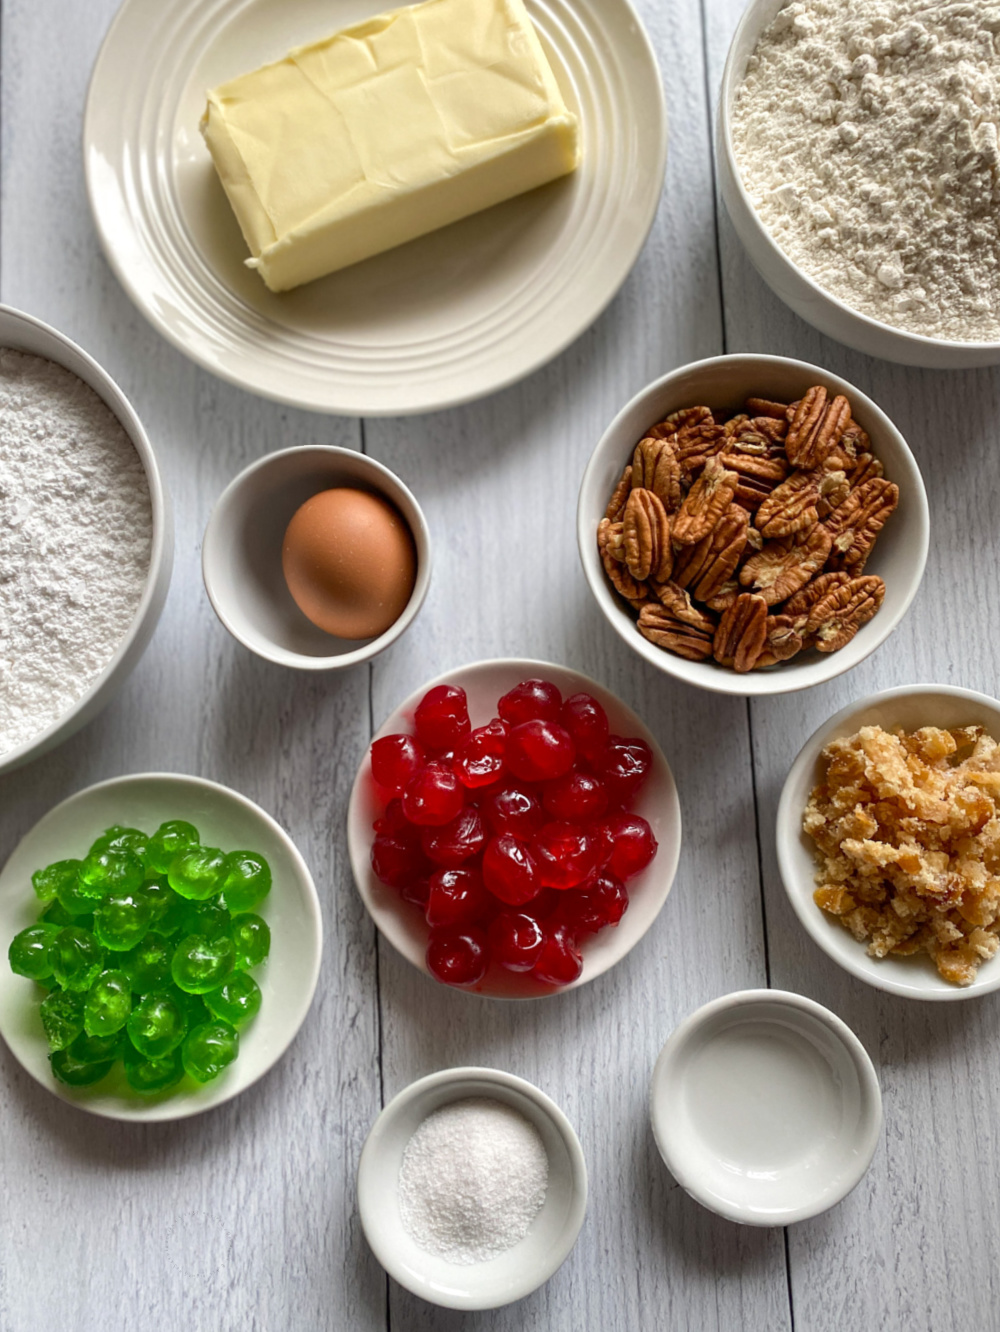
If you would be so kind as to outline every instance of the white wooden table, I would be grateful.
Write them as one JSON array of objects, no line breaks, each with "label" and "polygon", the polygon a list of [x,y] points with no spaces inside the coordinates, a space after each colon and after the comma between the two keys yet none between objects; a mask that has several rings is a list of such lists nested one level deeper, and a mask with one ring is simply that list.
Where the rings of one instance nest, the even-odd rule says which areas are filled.
[{"label": "white wooden table", "polygon": [[[664,72],[672,130],[666,190],[653,234],[624,290],[594,327],[549,367],[497,397],[427,418],[363,422],[298,413],[256,399],[198,370],[158,337],[131,305],[101,256],[85,202],[79,138],[86,80],[116,0],[3,0],[0,34],[0,299],[53,323],[95,354],[131,397],[157,449],[177,508],[177,563],[164,617],[141,665],[108,711],[62,748],[0,782],[0,858],[53,803],[91,782],[125,772],[167,768],[200,774],[243,790],[287,826],[316,874],[327,930],[323,971],[314,1007],[290,1052],[263,1082],[217,1111],[174,1125],[127,1126],[96,1120],[49,1096],[0,1048],[0,1331],[5,1332],[375,1329],[771,1329],[933,1332],[999,1326],[1000,1002],[922,1006],[878,993],[843,973],[808,941],[790,913],[776,871],[772,833],[778,791],[797,748],[823,719],[849,701],[890,685],[934,680],[1000,693],[996,487],[1000,373],[928,373],[879,363],[825,340],[789,313],[753,273],[714,197],[710,126],[725,52],[742,0],[646,0],[642,7]],[[926,476],[934,533],[923,589],[892,639],[849,676],[806,693],[748,704],[675,685],[630,654],[599,618],[579,570],[573,524],[578,477],[606,422],[641,385],[671,367],[728,349],[787,353],[830,367],[877,399],[907,435]],[[671,761],[681,793],[686,838],[675,888],[658,922],[625,962],[583,990],[525,1006],[481,1002],[432,984],[379,940],[353,887],[342,834],[347,794],[372,729],[401,697],[448,666],[497,655],[533,656],[580,667],[620,694],[652,727]],[[362,1140],[384,1101],[419,1075],[458,1063],[494,1065],[527,1077],[552,1095],[577,1127],[591,1171],[590,1211],[575,1251],[547,1286],[518,1305],[492,1313],[459,1316],[422,1303],[385,1278],[359,1230],[353,1185]],[[725,991],[768,984],[800,991],[833,1008],[860,1036],[876,1064],[884,1091],[885,1133],[865,1181],[834,1211],[786,1231],[739,1229],[692,1203],[661,1166],[647,1121],[647,1083],[659,1046],[683,1015]],[[235,472],[268,450],[308,441],[362,448],[398,472],[419,497],[432,527],[438,555],[429,601],[407,638],[368,667],[316,679],[267,665],[233,642],[210,611],[198,569],[201,534],[213,500]]]}]

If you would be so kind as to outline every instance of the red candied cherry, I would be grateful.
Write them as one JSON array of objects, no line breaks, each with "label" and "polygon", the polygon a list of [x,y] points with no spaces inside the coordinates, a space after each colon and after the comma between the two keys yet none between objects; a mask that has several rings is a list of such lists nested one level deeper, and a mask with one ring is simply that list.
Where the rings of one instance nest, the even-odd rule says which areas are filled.
[{"label": "red candied cherry", "polygon": [[509,905],[520,906],[537,896],[542,887],[535,861],[528,849],[511,834],[501,834],[490,841],[483,856],[482,871],[486,887],[498,898]]},{"label": "red candied cherry", "polygon": [[401,800],[395,797],[389,803],[383,813],[373,822],[373,828],[378,834],[412,833],[412,826],[403,813]]},{"label": "red candied cherry", "polygon": [[458,686],[445,684],[437,686],[428,691],[416,708],[414,720],[418,739],[430,749],[445,750],[454,748],[471,730],[465,690]]},{"label": "red candied cherry", "polygon": [[472,806],[465,806],[455,818],[440,826],[424,827],[421,836],[421,844],[425,854],[434,864],[446,867],[457,867],[483,850],[487,839],[487,831],[479,810]]},{"label": "red candied cherry", "polygon": [[521,682],[499,699],[497,707],[500,717],[512,726],[532,720],[558,721],[562,702],[561,693],[554,684],[540,679],[530,679]]},{"label": "red candied cherry", "polygon": [[505,752],[507,766],[516,778],[525,781],[546,781],[560,777],[572,768],[575,758],[575,749],[568,731],[558,723],[544,720],[530,720],[513,727],[507,738]]},{"label": "red candied cherry", "polygon": [[505,785],[486,800],[482,807],[487,821],[495,833],[509,833],[527,842],[545,822],[541,803],[535,794],[512,785]]},{"label": "red candied cherry", "polygon": [[609,817],[604,822],[604,827],[613,845],[608,867],[619,879],[624,880],[645,868],[655,856],[658,845],[648,822],[638,814],[620,813]]},{"label": "red candied cherry", "polygon": [[599,863],[599,843],[594,834],[579,826],[568,822],[551,822],[544,825],[531,841],[530,850],[538,867],[539,878],[543,885],[562,890],[576,887],[594,873]]},{"label": "red candied cherry", "polygon": [[399,889],[403,889],[428,872],[430,867],[420,847],[419,840],[411,835],[396,833],[391,835],[381,834],[374,839],[371,851],[371,864],[376,877],[384,884]]},{"label": "red candied cherry", "polygon": [[611,874],[604,873],[588,882],[581,890],[563,894],[556,909],[555,922],[566,926],[576,938],[597,932],[607,926],[617,925],[628,906],[628,893],[621,881]]},{"label": "red candied cherry", "polygon": [[441,764],[428,764],[409,780],[402,797],[402,810],[409,822],[422,826],[441,826],[448,823],[456,817],[465,803],[464,789],[455,774]]},{"label": "red candied cherry", "polygon": [[430,881],[428,876],[424,874],[401,888],[400,895],[405,901],[419,908],[422,913],[426,910],[430,888]]},{"label": "red candied cherry", "polygon": [[393,734],[374,741],[371,747],[372,775],[377,785],[396,796],[401,795],[408,782],[425,763],[426,757],[424,750],[410,735]]},{"label": "red candied cherry", "polygon": [[508,728],[502,720],[494,719],[488,725],[475,729],[464,739],[455,752],[452,766],[458,777],[467,788],[480,788],[492,784],[505,772],[504,751]]},{"label": "red candied cherry", "polygon": [[543,804],[546,811],[556,819],[572,822],[582,823],[601,818],[607,811],[608,797],[602,781],[592,774],[572,770],[562,776],[546,784],[543,791]]},{"label": "red candied cherry", "polygon": [[426,957],[427,966],[432,976],[443,983],[458,986],[468,986],[476,984],[485,975],[489,960],[488,944],[485,932],[475,925],[432,930],[429,939]]},{"label": "red candied cherry", "polygon": [[522,913],[502,912],[489,924],[488,937],[492,957],[498,964],[511,971],[524,972],[531,971],[537,960],[545,938],[544,930],[533,916]]},{"label": "red candied cherry", "polygon": [[596,761],[608,743],[609,723],[605,710],[597,700],[585,693],[577,693],[566,699],[561,709],[560,720],[571,736],[578,752],[590,762]]},{"label": "red candied cherry", "polygon": [[650,772],[652,765],[652,752],[644,740],[636,738],[628,739],[612,736],[605,750],[596,763],[597,773],[603,780],[612,804],[623,805],[634,796]]},{"label": "red candied cherry", "polygon": [[546,936],[533,970],[534,976],[542,982],[557,986],[564,986],[576,980],[581,973],[583,964],[582,957],[571,932],[566,926],[556,925],[545,932]]},{"label": "red candied cherry", "polygon": [[425,915],[430,928],[470,925],[478,923],[488,904],[486,891],[479,871],[472,869],[441,869],[430,876]]}]

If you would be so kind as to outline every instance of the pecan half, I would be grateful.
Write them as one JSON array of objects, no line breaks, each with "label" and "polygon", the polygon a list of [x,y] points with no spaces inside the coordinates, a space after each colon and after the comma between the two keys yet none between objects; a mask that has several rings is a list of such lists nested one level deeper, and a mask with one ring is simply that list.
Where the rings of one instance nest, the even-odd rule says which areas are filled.
[{"label": "pecan half", "polygon": [[740,582],[745,587],[751,587],[763,597],[767,605],[775,605],[785,600],[805,584],[824,564],[832,546],[832,537],[823,524],[817,523],[810,531],[795,538],[788,538],[767,542],[761,551],[747,560],[740,572]]},{"label": "pecan half", "polygon": [[737,474],[728,470],[718,457],[712,457],[706,463],[702,473],[685,498],[675,518],[673,526],[673,539],[679,545],[689,545],[697,543],[710,533],[732,502],[738,482]]},{"label": "pecan half", "polygon": [[762,398],[750,397],[745,401],[745,410],[751,415],[757,417],[768,417],[785,422],[788,405]]},{"label": "pecan half", "polygon": [[863,454],[871,452],[871,446],[870,437],[857,422],[851,419],[846,427],[839,443],[839,447],[844,450],[853,458],[858,458]]},{"label": "pecan half", "polygon": [[642,608],[639,615],[638,626],[640,633],[651,642],[690,660],[703,661],[712,655],[713,645],[713,634],[681,621],[659,603],[650,603]]},{"label": "pecan half", "polygon": [[647,436],[636,446],[631,467],[631,484],[633,488],[642,488],[653,492],[661,501],[668,515],[677,511],[681,502],[681,473],[673,438],[666,439]]},{"label": "pecan half", "polygon": [[765,625],[765,645],[755,664],[755,668],[767,667],[789,659],[802,649],[804,640],[792,617],[786,614],[775,616],[768,616]]},{"label": "pecan half", "polygon": [[851,579],[835,587],[814,603],[805,629],[820,652],[830,652],[838,650],[850,642],[860,627],[871,619],[881,606],[886,588],[881,578],[866,576]]},{"label": "pecan half", "polygon": [[736,569],[746,547],[749,517],[745,510],[733,504],[708,535],[694,545],[682,547],[675,558],[673,579],[680,587],[690,587],[697,600],[706,602],[717,594]]},{"label": "pecan half", "polygon": [[623,536],[626,564],[630,573],[639,583],[651,577],[663,582],[669,578],[673,564],[673,553],[670,540],[670,520],[659,497],[650,490],[633,487],[627,500],[623,522]]},{"label": "pecan half", "polygon": [[713,644],[713,656],[722,665],[732,667],[739,673],[744,673],[752,669],[764,647],[766,639],[767,604],[763,597],[749,593],[741,593],[724,613],[717,628]]},{"label": "pecan half", "polygon": [[721,613],[727,610],[741,593],[737,578],[730,578],[722,586],[716,594],[707,600],[706,604],[714,611]]},{"label": "pecan half", "polygon": [[881,478],[884,474],[883,464],[869,452],[858,457],[854,468],[850,474],[850,483],[852,488],[858,488],[867,481],[875,477]]},{"label": "pecan half", "polygon": [[867,558],[880,530],[898,504],[899,491],[897,486],[881,477],[873,477],[852,491],[847,499],[830,515],[825,524],[832,537],[832,555],[837,563],[831,567],[850,568]]},{"label": "pecan half", "polygon": [[849,582],[852,576],[844,572],[820,573],[786,601],[782,613],[795,619],[800,630],[804,630],[814,605],[834,589]]},{"label": "pecan half", "polygon": [[819,500],[819,488],[815,476],[808,472],[796,472],[779,486],[760,504],[754,524],[766,539],[790,536],[813,526],[818,519],[817,504]]},{"label": "pecan half", "polygon": [[624,513],[625,506],[632,483],[632,467],[627,465],[609,501],[605,514],[605,518],[612,522],[621,521]]},{"label": "pecan half", "polygon": [[[734,500],[750,512],[756,511],[763,499],[787,477],[787,465],[783,458],[741,454],[734,452],[726,452],[720,455],[723,466],[737,474],[737,483]],[[737,441],[735,447],[739,447],[741,441]]]},{"label": "pecan half", "polygon": [[678,431],[676,438],[677,455],[684,476],[689,479],[697,474],[709,459],[721,451],[726,443],[724,427],[710,419],[700,424],[683,428]]},{"label": "pecan half", "polygon": [[679,621],[707,633],[714,634],[716,619],[704,611],[693,605],[689,592],[672,580],[664,583],[652,583],[652,589],[662,606]]},{"label": "pecan half", "polygon": [[826,389],[820,385],[810,389],[801,400],[791,421],[785,441],[786,454],[793,465],[805,469],[812,469],[822,464],[828,455],[839,443],[851,419],[849,401],[840,394],[828,403]]},{"label": "pecan half", "polygon": [[599,523],[597,533],[598,549],[606,574],[617,592],[628,600],[641,600],[648,592],[644,584],[635,580],[629,572],[626,566],[615,558],[610,549],[610,544],[613,538],[611,529],[616,526],[606,518]]},{"label": "pecan half", "polygon": [[851,483],[843,470],[827,471],[821,474],[818,485],[819,496],[817,504],[817,514],[820,519],[824,519],[847,498],[851,488]]}]

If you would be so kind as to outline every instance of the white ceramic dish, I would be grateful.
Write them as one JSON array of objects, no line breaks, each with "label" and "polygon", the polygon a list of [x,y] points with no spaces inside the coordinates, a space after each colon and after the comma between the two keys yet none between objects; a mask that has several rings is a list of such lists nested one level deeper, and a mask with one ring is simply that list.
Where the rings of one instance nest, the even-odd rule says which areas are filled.
[{"label": "white ceramic dish", "polygon": [[[300,447],[268,454],[238,474],[218,499],[205,530],[202,553],[203,576],[208,596],[220,620],[235,638],[259,656],[279,664],[306,670],[341,669],[370,659],[397,640],[415,618],[428,592],[431,570],[430,534],[423,512],[409,489],[382,464],[356,451],[319,445]],[[395,505],[411,529],[417,558],[417,574],[413,592],[402,614],[384,633],[372,639],[353,641],[328,635],[307,619],[291,597],[282,572],[281,553],[285,528],[300,505],[317,492],[336,486],[354,487],[381,494]]]},{"label": "white ceramic dish", "polygon": [[[583,972],[575,982],[558,990],[496,967],[471,992],[494,998],[527,999],[558,994],[591,981],[622,959],[652,926],[671,889],[679,859],[681,839],[680,807],[673,775],[656,739],[632,710],[589,677],[559,665],[531,660],[501,659],[475,663],[449,671],[421,686],[390,715],[372,738],[402,732],[412,733],[415,708],[428,689],[442,683],[453,683],[465,688],[473,727],[485,724],[496,715],[496,701],[521,680],[540,677],[555,683],[565,697],[577,692],[588,692],[602,704],[608,714],[612,733],[645,739],[653,754],[653,767],[635,802],[635,811],[648,820],[660,847],[654,860],[646,869],[627,881],[630,903],[619,925],[604,929],[583,944]],[[420,912],[376,878],[371,868],[372,823],[381,811],[371,775],[370,757],[367,752],[353,786],[348,812],[348,846],[355,881],[368,910],[383,936],[408,960],[426,974],[427,927]]]},{"label": "white ceramic dish", "polygon": [[202,366],[248,390],[297,406],[346,414],[383,415],[428,411],[473,399],[517,381],[556,355],[590,325],[620,288],[643,244],[658,205],[665,167],[666,121],[659,73],[646,34],[627,0],[529,0],[528,6],[566,98],[582,122],[583,162],[574,175],[291,293],[275,297],[243,263],[247,251],[198,131],[207,89],[332,31],[392,7],[383,0],[346,0],[333,11],[326,0],[125,0],[94,65],[84,122],[85,171],[91,208],[108,261],[138,307],[161,333]]},{"label": "white ceramic dish", "polygon": [[[738,695],[759,695],[791,692],[824,682],[854,667],[886,640],[904,615],[919,587],[926,559],[929,536],[928,504],[919,468],[903,437],[884,412],[853,385],[818,367],[781,357],[743,354],[708,359],[675,370],[641,390],[612,421],[592,454],[581,484],[577,515],[578,544],[587,582],[609,624],[634,652],[668,675],[715,692]],[[596,530],[624,467],[644,431],[673,411],[691,405],[739,406],[749,394],[792,402],[817,383],[849,398],[855,418],[871,436],[874,453],[884,464],[886,477],[900,486],[899,506],[883,528],[865,573],[881,575],[886,585],[885,602],[872,620],[841,651],[825,654],[810,650],[772,668],[741,675],[710,661],[692,662],[653,645],[637,631],[634,611],[616,594],[605,573],[597,550]]]},{"label": "white ceramic dish", "polygon": [[758,215],[743,183],[732,140],[731,117],[735,98],[745,72],[747,62],[762,33],[789,0],[751,0],[734,34],[723,75],[717,124],[716,149],[720,190],[733,225],[757,271],[782,301],[821,332],[861,352],[903,364],[942,369],[968,368],[1000,364],[1000,344],[934,339],[899,329],[856,311],[819,286],[784,253]]},{"label": "white ceramic dish", "polygon": [[0,306],[0,346],[46,358],[72,372],[94,390],[122,425],[142,463],[148,485],[152,517],[152,540],[146,585],[130,626],[106,666],[72,707],[28,741],[0,755],[0,774],[11,770],[61,744],[106,706],[140,659],[156,627],[167,593],[173,561],[173,525],[169,496],[161,478],[153,450],[137,414],[116,384],[91,356],[56,329],[31,316],[7,306]]},{"label": "white ceramic dish", "polygon": [[662,1049],[653,1073],[650,1101],[653,1130],[661,1156],[676,1179],[695,1200],[730,1220],[756,1226],[786,1225],[821,1213],[843,1199],[864,1176],[878,1143],[882,1121],[880,1088],[872,1063],[857,1037],[838,1017],[813,1001],[793,993],[774,990],[750,990],[727,995],[700,1008],[676,1029]]},{"label": "white ceramic dish", "polygon": [[945,728],[979,723],[993,738],[1000,738],[1000,701],[969,690],[943,685],[914,685],[884,691],[857,702],[837,713],[809,738],[792,765],[782,791],[777,814],[776,845],[780,873],[791,904],[807,933],[828,955],[848,972],[881,990],[913,999],[954,1002],[1000,990],[1000,956],[983,963],[973,984],[963,988],[943,980],[929,956],[872,958],[844,927],[817,907],[813,899],[817,866],[814,844],[801,827],[808,796],[821,779],[820,757],[824,747],[834,739],[855,734],[864,725],[878,725],[887,730],[899,726],[909,731],[928,725]]},{"label": "white ceramic dish", "polygon": [[[358,1203],[362,1226],[371,1248],[386,1271],[405,1288],[433,1304],[464,1310],[491,1309],[519,1300],[547,1281],[568,1256],[582,1227],[587,1203],[587,1173],[581,1147],[571,1124],[551,1099],[529,1082],[502,1071],[469,1067],[441,1071],[410,1084],[385,1107],[370,1131],[361,1155],[358,1174]],[[422,1122],[443,1105],[473,1097],[485,1097],[511,1105],[535,1125],[547,1150],[549,1165],[548,1186],[544,1203],[522,1241],[493,1260],[465,1266],[453,1264],[420,1248],[403,1227],[398,1204],[398,1179],[405,1146]]]},{"label": "white ceramic dish", "polygon": [[295,1036],[308,1011],[317,982],[322,946],[322,922],[317,894],[308,867],[284,830],[258,806],[229,788],[195,777],[165,773],[124,776],[86,788],[54,807],[23,837],[0,873],[0,936],[5,950],[12,936],[36,920],[41,907],[29,881],[32,871],[62,858],[80,858],[105,828],[119,822],[151,833],[168,818],[193,822],[207,845],[258,850],[270,861],[274,885],[258,911],[272,930],[271,955],[253,974],[262,991],[262,1010],[241,1034],[239,1058],[215,1080],[200,1086],[187,1077],[171,1091],[144,1098],[127,1087],[120,1065],[105,1080],[85,1088],[73,1089],[53,1079],[48,1060],[48,1048],[38,1011],[40,991],[33,983],[0,966],[0,1034],[23,1067],[46,1091],[91,1113],[117,1120],[163,1121],[185,1118],[224,1103],[254,1083],[276,1063]]}]

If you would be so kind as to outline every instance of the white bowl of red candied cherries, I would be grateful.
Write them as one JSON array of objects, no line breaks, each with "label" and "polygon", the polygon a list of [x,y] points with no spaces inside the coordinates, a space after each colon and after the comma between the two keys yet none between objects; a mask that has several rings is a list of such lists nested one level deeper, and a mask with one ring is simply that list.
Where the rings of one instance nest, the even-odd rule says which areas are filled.
[{"label": "white bowl of red candied cherries", "polygon": [[655,738],[631,710],[590,678],[547,662],[501,660],[476,663],[433,681],[404,702],[380,729],[356,779],[348,815],[349,848],[355,877],[366,905],[381,931],[409,960],[439,981],[493,997],[538,997],[594,979],[625,955],[651,926],[671,888],[680,849],[680,813],[673,776]]}]

